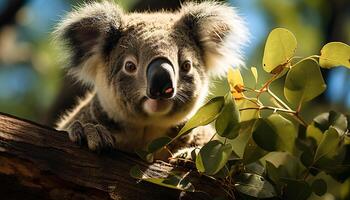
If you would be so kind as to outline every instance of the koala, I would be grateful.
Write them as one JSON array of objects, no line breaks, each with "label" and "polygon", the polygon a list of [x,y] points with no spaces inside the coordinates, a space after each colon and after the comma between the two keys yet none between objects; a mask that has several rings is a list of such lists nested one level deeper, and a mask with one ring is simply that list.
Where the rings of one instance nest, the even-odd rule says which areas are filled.
[{"label": "koala", "polygon": [[[87,145],[89,149],[96,151],[115,149],[126,152],[134,152],[139,149],[146,149],[148,144],[154,139],[165,136],[174,137],[185,123],[203,104],[208,94],[209,82],[211,77],[223,75],[229,67],[242,65],[241,47],[246,43],[248,33],[243,21],[238,15],[235,9],[225,4],[214,2],[190,3],[184,4],[181,9],[173,12],[168,11],[127,13],[114,3],[109,1],[84,5],[67,15],[57,27],[54,33],[58,41],[62,43],[65,48],[66,56],[65,60],[67,72],[79,81],[93,88],[85,98],[81,99],[75,108],[64,116],[57,124],[57,129],[68,131],[70,140],[80,144]],[[208,126],[196,128],[188,134],[169,146],[171,152],[183,152],[183,149],[204,145],[216,132]],[[161,149],[156,155],[157,159],[167,160],[170,155]]]}]

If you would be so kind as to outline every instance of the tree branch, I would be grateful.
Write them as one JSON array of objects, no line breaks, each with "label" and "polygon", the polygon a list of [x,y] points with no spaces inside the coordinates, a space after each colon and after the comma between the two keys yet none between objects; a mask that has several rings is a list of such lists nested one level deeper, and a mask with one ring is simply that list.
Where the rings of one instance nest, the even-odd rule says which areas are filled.
[{"label": "tree branch", "polygon": [[130,168],[138,164],[147,175],[153,177],[166,177],[170,171],[174,169],[172,165],[159,161],[150,165],[142,161],[135,156],[115,151],[100,155],[90,152],[87,148],[83,148],[76,145],[69,141],[66,133],[54,130],[50,128],[4,114],[0,114],[0,191],[2,198],[7,199],[119,199],[181,199],[201,199],[211,199],[216,196],[224,194],[217,183],[203,176],[201,178],[196,172],[192,172],[190,176],[196,189],[208,193],[181,193],[181,191],[165,188],[145,182],[139,182],[131,177],[129,173]]}]

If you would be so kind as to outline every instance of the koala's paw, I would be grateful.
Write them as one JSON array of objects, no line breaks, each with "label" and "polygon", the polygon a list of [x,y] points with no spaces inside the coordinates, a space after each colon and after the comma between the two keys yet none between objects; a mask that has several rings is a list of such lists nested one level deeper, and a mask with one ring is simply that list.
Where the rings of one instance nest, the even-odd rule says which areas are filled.
[{"label": "koala's paw", "polygon": [[195,168],[195,159],[199,151],[199,148],[197,147],[187,147],[189,148],[184,148],[179,150],[175,153],[173,155],[169,160],[169,162],[170,164],[184,167],[189,168]]},{"label": "koala's paw", "polygon": [[109,131],[103,126],[98,124],[90,124],[92,123],[83,124],[79,121],[75,121],[69,126],[68,131],[70,140],[80,145],[81,145],[85,142],[86,142],[89,149],[93,151],[99,152],[101,151],[115,148],[115,142],[113,137]]}]

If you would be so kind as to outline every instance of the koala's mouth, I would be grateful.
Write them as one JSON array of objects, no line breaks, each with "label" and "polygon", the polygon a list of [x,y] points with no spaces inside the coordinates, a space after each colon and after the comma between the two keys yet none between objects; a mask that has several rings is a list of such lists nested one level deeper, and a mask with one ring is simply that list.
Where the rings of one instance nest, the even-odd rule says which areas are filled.
[{"label": "koala's mouth", "polygon": [[153,116],[165,115],[166,114],[172,109],[173,105],[173,101],[170,99],[153,99],[147,98],[143,103],[143,108],[146,113]]}]

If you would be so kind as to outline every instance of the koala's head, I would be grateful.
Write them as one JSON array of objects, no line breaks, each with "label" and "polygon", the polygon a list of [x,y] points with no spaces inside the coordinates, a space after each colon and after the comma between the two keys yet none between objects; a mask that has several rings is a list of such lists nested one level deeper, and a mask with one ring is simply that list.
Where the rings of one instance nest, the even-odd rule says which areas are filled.
[{"label": "koala's head", "polygon": [[240,47],[246,42],[247,32],[245,27],[233,8],[226,5],[212,2],[186,4],[177,12],[125,13],[114,3],[104,2],[86,5],[70,14],[58,27],[55,33],[59,39],[65,42],[68,51],[69,63],[68,71],[83,82],[94,86],[102,106],[111,118],[120,119],[121,116],[137,123],[155,123],[166,126],[178,123],[185,119],[195,111],[206,96],[208,88],[208,78],[212,75],[222,74],[231,66],[237,66],[241,64]]}]

